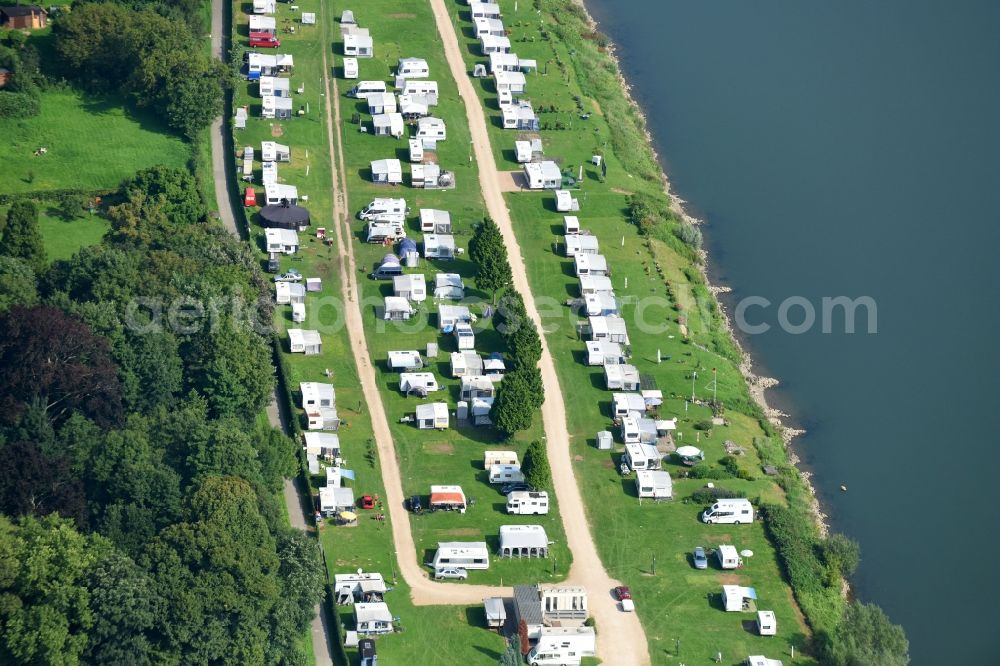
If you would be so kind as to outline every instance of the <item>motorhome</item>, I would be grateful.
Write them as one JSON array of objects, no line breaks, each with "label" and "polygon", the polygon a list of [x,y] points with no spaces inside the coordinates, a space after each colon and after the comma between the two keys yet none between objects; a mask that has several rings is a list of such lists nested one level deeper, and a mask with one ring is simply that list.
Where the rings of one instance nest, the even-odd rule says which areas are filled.
[{"label": "motorhome", "polygon": [[366,98],[371,94],[379,94],[387,92],[387,85],[385,81],[375,80],[363,80],[348,92],[348,97],[361,98]]},{"label": "motorhome", "polygon": [[489,484],[524,483],[524,476],[519,465],[501,464],[496,464],[489,467]]},{"label": "motorhome", "polygon": [[754,518],[752,505],[748,499],[740,498],[738,499],[721,499],[703,512],[701,518],[704,523],[713,524],[735,524],[752,523]]},{"label": "motorhome", "polygon": [[543,515],[548,513],[549,507],[549,501],[547,492],[543,491],[514,491],[508,495],[506,510],[507,514],[528,515]]},{"label": "motorhome", "polygon": [[372,220],[381,218],[382,222],[388,220],[385,216],[390,215],[404,217],[408,211],[404,198],[377,198],[373,200],[357,214],[358,219],[365,220]]}]

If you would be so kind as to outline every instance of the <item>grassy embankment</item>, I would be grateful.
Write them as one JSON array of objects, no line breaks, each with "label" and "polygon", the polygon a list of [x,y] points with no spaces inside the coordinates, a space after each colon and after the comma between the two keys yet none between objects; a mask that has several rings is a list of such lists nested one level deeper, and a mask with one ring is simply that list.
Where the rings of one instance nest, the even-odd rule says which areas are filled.
[{"label": "grassy embankment", "polygon": [[[660,171],[644,138],[642,121],[621,92],[610,57],[570,3],[541,1],[541,17],[531,3],[522,2],[516,14],[513,0],[500,1],[515,53],[538,61],[539,71],[528,75],[528,97],[538,109],[546,155],[576,173],[585,164],[580,216],[582,226],[599,238],[630,325],[633,360],[642,373],[653,376],[668,399],[660,409],[662,417],[680,416],[678,444],[695,444],[705,450],[709,464],[725,455],[723,444],[728,439],[744,447],[747,454],[736,459],[745,479],[717,480],[715,484],[769,504],[789,505],[803,521],[809,520],[808,492],[788,462],[779,439],[752,402],[738,368],[739,354],[720,321],[717,305],[703,282],[695,254],[670,232],[675,222],[665,222],[644,236],[627,219],[629,193],[641,192],[663,199]],[[585,497],[601,555],[610,572],[632,585],[656,664],[674,659],[677,638],[684,657],[708,657],[720,650],[726,658],[760,652],[787,658],[794,644],[798,656],[809,635],[763,526],[707,527],[697,521],[698,506],[682,501],[706,482],[680,478],[686,469],[673,463],[666,466],[675,481],[673,504],[639,504],[631,481],[623,481],[616,472],[621,446],[611,455],[594,449],[594,432],[611,427],[608,393],[600,373],[582,363],[583,344],[576,336],[577,317],[557,306],[544,326],[563,386],[573,386],[573,399],[567,402],[574,454],[582,458],[577,471],[588,491]],[[558,303],[578,295],[572,265],[557,249],[561,241],[561,218],[550,195],[516,192],[507,196],[536,297],[547,297]],[[780,630],[778,639],[762,639],[742,629],[741,623],[752,618],[722,612],[712,598],[723,582],[737,581],[757,588],[761,607],[775,610]],[[692,571],[687,555],[694,545],[712,546],[728,542],[756,553],[738,573]],[[500,169],[516,170],[512,147],[518,132],[500,129],[492,80],[483,80],[478,88],[489,118],[494,150]],[[829,627],[839,614],[840,598],[828,588],[818,591],[798,589],[798,598],[814,627]],[[485,62],[472,35],[466,4],[449,3],[471,72],[473,63]],[[715,388],[729,424],[701,433],[692,426],[713,416],[707,403]],[[589,162],[591,154],[603,154],[609,168],[606,179]],[[781,472],[778,482],[762,474],[762,464],[776,465]],[[636,322],[639,316],[662,329],[643,334]],[[685,405],[692,393],[692,373],[698,373],[693,388],[700,404]],[[678,325],[683,314],[689,336],[686,340]],[[656,364],[658,350],[664,362]]]},{"label": "grassy embankment", "polygon": [[[357,527],[345,528],[322,524],[319,534],[330,575],[362,568],[382,572],[396,587],[386,598],[391,610],[400,620],[401,632],[379,638],[379,654],[385,659],[421,664],[440,663],[441,644],[427,638],[443,632],[449,636],[449,657],[461,663],[493,663],[504,645],[499,636],[485,630],[481,607],[414,607],[409,599],[409,591],[402,579],[395,580],[395,549],[388,523],[378,524],[366,511]],[[303,232],[303,248],[295,258],[284,258],[282,268],[296,268],[305,275],[323,278],[323,292],[308,294],[306,327],[331,328],[323,333],[324,354],[311,357],[282,353],[282,363],[290,387],[296,392],[299,381],[331,381],[335,386],[342,425],[339,434],[347,466],[356,471],[355,493],[384,495],[366,402],[360,388],[355,361],[348,353],[348,337],[342,326],[339,277],[340,251]],[[296,34],[281,33],[281,52],[294,55],[293,89],[305,82],[305,94],[295,96],[296,106],[309,104],[307,115],[280,122],[259,119],[259,101],[254,83],[239,86],[234,105],[251,105],[248,128],[235,134],[237,149],[273,138],[292,147],[293,162],[279,166],[282,180],[298,185],[313,216],[313,227],[331,228],[330,168],[323,117],[325,100],[320,96],[323,72],[320,48],[330,48],[338,32],[333,17],[341,10],[321,7],[317,0],[304,0],[298,4],[303,11],[316,11],[322,24],[313,27],[296,25]],[[405,492],[426,494],[431,478],[464,483],[469,495],[483,494],[472,490],[473,442],[452,443],[454,430],[420,441],[418,431],[404,426],[396,445],[415,443],[414,447],[428,446],[425,456],[418,447],[399,453],[405,476],[414,485]],[[465,526],[445,523],[491,510],[483,500],[465,516],[454,514],[420,517],[416,530],[427,535],[420,543],[438,539],[433,530],[458,531],[447,538],[483,538],[461,535]],[[392,20],[375,11],[357,16],[374,33],[377,45],[385,46],[385,29],[376,22]],[[284,330],[291,324],[288,308],[278,308],[276,324],[283,350],[288,348]],[[246,21],[238,2],[234,10],[237,26],[234,41],[245,41]],[[468,449],[468,456],[446,456],[444,447],[434,441]],[[362,65],[367,78],[386,78],[387,68],[376,74],[374,61]],[[261,250],[262,231],[251,218],[250,230],[256,247]],[[343,625],[353,625],[349,607],[338,609]],[[291,14],[284,5],[279,5],[279,26]],[[401,342],[399,348],[422,346],[417,341]],[[310,480],[316,488],[324,483],[322,476]],[[367,141],[389,142],[393,140],[366,136]],[[359,265],[371,261],[370,256],[359,256]],[[384,396],[396,393],[386,386]],[[390,405],[390,419],[398,415]],[[368,338],[374,348],[374,334]]]}]

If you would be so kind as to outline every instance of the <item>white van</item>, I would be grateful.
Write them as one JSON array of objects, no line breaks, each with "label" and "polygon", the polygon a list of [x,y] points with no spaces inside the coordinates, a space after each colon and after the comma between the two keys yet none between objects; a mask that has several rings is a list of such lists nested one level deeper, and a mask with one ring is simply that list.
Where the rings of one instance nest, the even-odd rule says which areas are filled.
[{"label": "white van", "polygon": [[739,499],[721,499],[703,512],[701,518],[704,523],[713,524],[737,524],[752,523],[754,518],[752,505],[748,499],[741,498]]},{"label": "white van", "polygon": [[356,98],[367,98],[369,94],[387,93],[387,84],[383,81],[360,81],[356,86],[349,91],[348,96]]},{"label": "white van", "polygon": [[532,666],[541,666],[558,665],[563,666],[580,664],[583,657],[596,655],[596,637],[592,627],[559,627],[555,628],[543,627],[535,647],[526,656],[527,662]]},{"label": "white van", "polygon": [[543,491],[516,491],[509,494],[506,506],[506,511],[508,514],[529,515],[543,515],[548,513],[549,509],[549,502],[547,492]]},{"label": "white van", "polygon": [[401,198],[377,198],[373,200],[358,213],[357,218],[363,220],[372,220],[380,216],[392,214],[400,216],[404,216],[408,211],[405,200]]}]

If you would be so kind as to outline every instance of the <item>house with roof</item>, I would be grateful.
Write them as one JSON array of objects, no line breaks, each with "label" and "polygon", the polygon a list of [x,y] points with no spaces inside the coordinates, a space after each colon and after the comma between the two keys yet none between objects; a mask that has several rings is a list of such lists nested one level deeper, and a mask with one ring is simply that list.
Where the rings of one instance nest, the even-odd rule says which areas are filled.
[{"label": "house with roof", "polygon": [[637,391],[640,387],[640,378],[638,369],[634,365],[628,364],[618,364],[616,365],[605,365],[604,370],[606,389],[613,391]]},{"label": "house with roof", "polygon": [[548,537],[542,525],[501,525],[499,532],[499,547],[497,553],[498,557],[548,557]]},{"label": "house with roof", "polygon": [[397,66],[397,76],[408,79],[420,79],[429,77],[429,68],[426,60],[422,58],[408,57],[403,58],[399,58]]},{"label": "house with roof", "polygon": [[456,273],[439,273],[435,274],[434,299],[460,300],[464,298],[464,283],[460,274]]},{"label": "house with roof", "polygon": [[278,228],[269,228],[265,230],[265,249],[268,253],[293,254],[297,252],[299,248],[299,242],[298,233],[294,230]]},{"label": "house with roof", "polygon": [[387,136],[395,138],[401,138],[405,132],[404,120],[402,114],[396,112],[373,114],[373,132],[375,136]]},{"label": "house with roof", "polygon": [[402,165],[398,159],[383,159],[381,160],[375,160],[370,163],[373,182],[381,184],[398,184],[402,183]]},{"label": "house with roof", "polygon": [[48,12],[39,5],[30,5],[0,6],[0,26],[12,30],[31,30],[45,28],[48,24]]},{"label": "house with roof", "polygon": [[419,405],[417,406],[415,412],[415,422],[418,429],[447,429],[449,425],[449,412],[447,404],[443,402],[435,402]]},{"label": "house with roof", "polygon": [[531,162],[523,165],[523,170],[529,189],[554,189],[559,187],[562,182],[562,175],[561,171],[556,163],[552,161],[547,160],[539,162]]},{"label": "house with roof", "polygon": [[[504,129],[512,129],[522,131],[537,131],[541,128],[539,121],[529,102],[522,100],[515,104],[510,104],[502,106],[501,110],[502,118],[502,125]],[[550,189],[557,187],[561,184],[561,173],[560,180],[554,185],[550,185],[544,186]]]},{"label": "house with roof", "polygon": [[418,303],[426,300],[427,296],[425,277],[423,274],[416,273],[414,274],[409,274],[394,276],[393,281],[393,288],[394,296]]},{"label": "house with roof", "polygon": [[288,330],[290,347],[289,351],[292,353],[302,353],[306,355],[317,355],[322,353],[322,344],[321,337],[318,331],[293,328]]}]

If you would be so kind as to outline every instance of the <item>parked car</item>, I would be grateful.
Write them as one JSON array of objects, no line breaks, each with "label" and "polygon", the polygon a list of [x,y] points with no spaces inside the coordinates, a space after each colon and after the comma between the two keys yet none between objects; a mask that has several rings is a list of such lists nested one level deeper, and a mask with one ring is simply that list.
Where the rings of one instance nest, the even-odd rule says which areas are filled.
[{"label": "parked car", "polygon": [[275,282],[298,282],[302,280],[302,276],[300,272],[294,269],[290,269],[286,272],[275,276],[274,279]]},{"label": "parked car", "polygon": [[279,272],[280,268],[280,256],[276,253],[270,253],[267,266],[267,271],[271,273],[275,273]]},{"label": "parked car", "polygon": [[422,504],[419,496],[415,495],[409,498],[408,503],[408,507],[411,512],[416,513],[422,513]]},{"label": "parked car", "polygon": [[695,568],[700,569],[706,569],[708,566],[708,560],[704,548],[700,546],[694,549],[693,554],[693,563]]},{"label": "parked car", "polygon": [[372,495],[363,495],[358,502],[360,509],[375,509],[375,501]]},{"label": "parked car", "polygon": [[615,596],[621,603],[622,612],[630,612],[634,611],[634,602],[628,586],[619,586],[614,589]]},{"label": "parked car", "polygon": [[452,567],[448,568],[440,568],[435,570],[434,575],[435,579],[453,579],[464,580],[468,578],[468,571],[463,568]]},{"label": "parked car", "polygon": [[522,482],[514,482],[501,486],[501,493],[504,495],[508,495],[513,492],[518,491],[529,491],[533,489],[529,484]]}]

